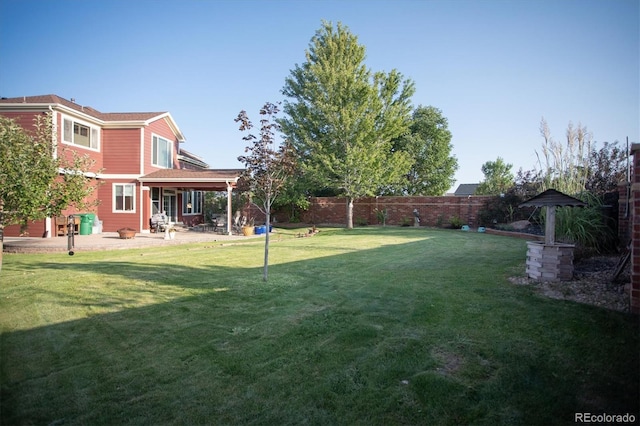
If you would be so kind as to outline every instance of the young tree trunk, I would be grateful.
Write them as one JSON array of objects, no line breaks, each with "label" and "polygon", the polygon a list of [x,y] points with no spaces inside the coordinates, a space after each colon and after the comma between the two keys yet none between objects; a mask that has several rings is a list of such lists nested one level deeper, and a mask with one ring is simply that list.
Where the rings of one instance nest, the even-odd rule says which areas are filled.
[{"label": "young tree trunk", "polygon": [[347,197],[347,228],[349,229],[353,229],[353,205],[354,201],[353,197]]},{"label": "young tree trunk", "polygon": [[3,256],[3,249],[4,229],[3,215],[4,207],[4,203],[3,199],[0,199],[0,272],[2,268]]},{"label": "young tree trunk", "polygon": [[266,228],[265,243],[264,256],[263,277],[263,281],[266,282],[268,281],[268,272],[269,250],[269,243],[270,213],[270,203],[267,203],[266,210],[265,208],[266,214],[265,213],[266,218],[265,222]]}]

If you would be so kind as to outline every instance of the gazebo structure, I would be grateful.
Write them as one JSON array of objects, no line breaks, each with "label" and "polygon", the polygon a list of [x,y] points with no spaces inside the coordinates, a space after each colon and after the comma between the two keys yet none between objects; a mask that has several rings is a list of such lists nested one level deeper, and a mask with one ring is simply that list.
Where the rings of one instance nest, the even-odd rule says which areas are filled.
[{"label": "gazebo structure", "polygon": [[529,277],[541,281],[563,281],[573,279],[573,258],[574,244],[555,243],[555,217],[556,207],[570,206],[575,207],[583,207],[587,205],[580,200],[562,193],[554,189],[549,189],[523,203],[518,207],[546,207],[545,232],[545,242],[533,241],[527,241],[527,254],[526,271]]}]

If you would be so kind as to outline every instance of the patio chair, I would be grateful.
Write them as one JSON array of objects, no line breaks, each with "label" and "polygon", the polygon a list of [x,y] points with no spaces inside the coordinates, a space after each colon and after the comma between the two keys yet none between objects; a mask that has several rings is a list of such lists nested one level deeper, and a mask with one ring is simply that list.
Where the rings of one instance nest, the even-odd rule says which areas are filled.
[{"label": "patio chair", "polygon": [[168,224],[168,220],[167,216],[163,213],[156,213],[150,218],[151,229],[157,233],[160,232],[164,232]]},{"label": "patio chair", "polygon": [[226,215],[221,215],[216,218],[213,219],[214,225],[214,232],[223,233],[226,231]]}]

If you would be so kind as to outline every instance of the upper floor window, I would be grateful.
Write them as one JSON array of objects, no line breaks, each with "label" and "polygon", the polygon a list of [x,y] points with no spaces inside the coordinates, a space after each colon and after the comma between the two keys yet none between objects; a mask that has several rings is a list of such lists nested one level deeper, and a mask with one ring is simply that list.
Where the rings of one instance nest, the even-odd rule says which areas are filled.
[{"label": "upper floor window", "polygon": [[99,150],[99,128],[95,127],[76,121],[65,118],[63,120],[63,142],[81,146],[96,150]]},{"label": "upper floor window", "polygon": [[170,141],[159,136],[154,135],[152,138],[152,164],[155,166],[165,168],[173,168],[173,143]]},{"label": "upper floor window", "polygon": [[182,211],[183,215],[196,214],[202,214],[203,198],[203,191],[184,191],[182,198]]}]

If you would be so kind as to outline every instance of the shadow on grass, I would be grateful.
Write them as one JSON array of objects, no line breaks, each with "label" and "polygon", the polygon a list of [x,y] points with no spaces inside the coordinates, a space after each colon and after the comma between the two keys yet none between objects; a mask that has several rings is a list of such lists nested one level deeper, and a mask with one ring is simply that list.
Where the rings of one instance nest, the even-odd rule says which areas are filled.
[{"label": "shadow on grass", "polygon": [[[69,295],[54,286],[42,289],[55,304],[77,309],[85,317],[1,335],[1,424],[165,424],[169,423],[266,424],[573,424],[573,412],[638,413],[638,325],[631,317],[590,307],[538,298],[523,288],[509,286],[500,275],[523,255],[522,243],[504,243],[496,238],[456,237],[444,242],[435,238],[358,251],[348,247],[339,255],[289,262],[285,260],[270,266],[270,282],[262,284],[258,258],[247,267],[216,265],[164,264],[165,259],[151,257],[149,265],[112,259],[97,263],[40,264],[43,270],[74,272],[77,290]],[[82,282],[90,273],[105,276],[103,283]],[[368,235],[370,228],[353,232]]]}]

